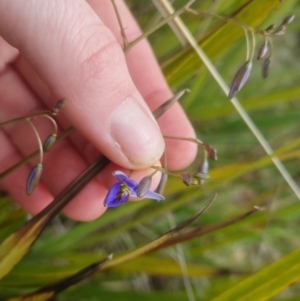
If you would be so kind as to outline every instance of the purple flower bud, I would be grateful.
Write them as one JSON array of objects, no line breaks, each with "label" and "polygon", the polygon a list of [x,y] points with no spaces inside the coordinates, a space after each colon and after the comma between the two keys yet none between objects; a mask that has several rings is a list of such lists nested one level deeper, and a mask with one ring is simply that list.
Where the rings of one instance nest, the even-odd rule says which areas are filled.
[{"label": "purple flower bud", "polygon": [[268,44],[267,39],[264,44],[259,48],[257,55],[257,60],[259,60],[263,59],[266,55],[268,51],[269,47],[268,49]]},{"label": "purple flower bud", "polygon": [[268,58],[264,60],[262,67],[262,77],[265,78],[267,77],[269,73],[269,69],[271,62],[270,58]]},{"label": "purple flower bud", "polygon": [[155,190],[156,193],[161,194],[163,193],[161,192],[163,192],[168,179],[168,175],[164,173],[162,173],[161,176],[161,178],[157,188]]},{"label": "purple flower bud", "polygon": [[199,184],[198,180],[193,177],[189,172],[182,172],[181,177],[182,182],[187,186],[193,185],[197,185]]},{"label": "purple flower bud", "polygon": [[58,101],[53,109],[52,108],[51,114],[55,116],[57,115],[62,108],[66,105],[67,101],[66,99],[62,99]]},{"label": "purple flower bud", "polygon": [[217,150],[211,147],[207,148],[206,149],[207,153],[209,158],[215,161],[217,160]]},{"label": "purple flower bud", "polygon": [[38,163],[38,164],[34,166],[30,172],[28,177],[27,180],[26,189],[26,193],[27,195],[31,195],[35,188],[38,183],[41,176],[43,167],[41,163]]},{"label": "purple flower bud", "polygon": [[57,137],[58,136],[54,133],[50,135],[46,138],[46,139],[43,145],[43,151],[46,152],[50,150],[56,141]]},{"label": "purple flower bud", "polygon": [[284,25],[280,25],[277,30],[276,30],[272,33],[275,35],[281,35],[285,34],[286,26]]},{"label": "purple flower bud", "polygon": [[295,15],[292,15],[285,17],[282,22],[282,25],[287,25],[293,22],[295,18]]},{"label": "purple flower bud", "polygon": [[277,27],[275,26],[277,25],[273,24],[269,26],[264,30],[264,32],[269,33],[270,33]]},{"label": "purple flower bud", "polygon": [[229,99],[232,99],[237,92],[243,87],[248,79],[252,69],[252,61],[247,61],[241,66],[235,75],[232,83],[231,86],[228,96]]},{"label": "purple flower bud", "polygon": [[203,174],[208,174],[209,169],[209,165],[208,160],[205,159],[199,166],[198,171],[199,172]]},{"label": "purple flower bud", "polygon": [[149,190],[151,186],[152,182],[152,178],[151,176],[147,176],[143,178],[142,178],[137,187],[137,196],[140,197],[144,197]]}]

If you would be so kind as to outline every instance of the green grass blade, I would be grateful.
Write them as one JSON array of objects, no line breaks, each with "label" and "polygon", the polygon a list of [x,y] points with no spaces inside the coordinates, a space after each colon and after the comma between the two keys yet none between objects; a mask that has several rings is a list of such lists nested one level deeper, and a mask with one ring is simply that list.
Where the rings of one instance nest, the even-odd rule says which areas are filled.
[{"label": "green grass blade", "polygon": [[[164,72],[169,83],[173,86],[177,87],[181,85],[197,72],[201,66],[196,53],[191,49],[180,51],[175,58],[171,58],[163,64]],[[234,24],[223,23],[201,41],[200,42],[200,46],[209,57],[213,59],[224,52],[233,44],[241,38],[244,34],[243,30]],[[273,11],[283,5],[277,0],[267,0],[262,2],[261,0],[251,0],[241,7],[237,8],[231,16],[250,26],[255,27],[264,22]]]},{"label": "green grass blade", "polygon": [[8,237],[0,246],[0,279],[6,276],[13,268],[27,253],[32,245],[43,231],[45,227],[54,216],[59,213],[62,208],[69,203],[72,199],[89,181],[92,178],[110,162],[107,158],[104,157],[97,160],[90,166],[64,190],[61,194],[57,196],[55,200],[42,211],[28,222],[28,223],[19,230]]},{"label": "green grass blade", "polygon": [[298,282],[300,277],[300,264],[299,259],[300,253],[300,249],[297,249],[269,266],[263,269],[254,275],[241,282],[216,298],[212,301],[259,301],[268,300],[294,283]]}]

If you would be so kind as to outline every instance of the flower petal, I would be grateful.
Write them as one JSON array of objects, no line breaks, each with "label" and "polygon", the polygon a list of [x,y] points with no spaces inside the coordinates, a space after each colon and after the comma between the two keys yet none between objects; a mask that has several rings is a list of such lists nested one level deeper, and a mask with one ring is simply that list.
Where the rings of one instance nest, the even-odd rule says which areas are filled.
[{"label": "flower petal", "polygon": [[111,174],[116,177],[118,181],[123,183],[130,188],[132,196],[136,196],[137,184],[133,179],[128,178],[128,176],[124,173],[120,171],[115,171]]},{"label": "flower petal", "polygon": [[128,176],[124,173],[120,171],[116,170],[118,171],[114,171],[112,172],[113,176],[115,176],[119,182],[125,182],[128,178]]},{"label": "flower petal", "polygon": [[165,198],[161,195],[155,192],[149,191],[144,195],[144,198],[147,198],[156,200],[160,201],[161,200],[165,200]]}]

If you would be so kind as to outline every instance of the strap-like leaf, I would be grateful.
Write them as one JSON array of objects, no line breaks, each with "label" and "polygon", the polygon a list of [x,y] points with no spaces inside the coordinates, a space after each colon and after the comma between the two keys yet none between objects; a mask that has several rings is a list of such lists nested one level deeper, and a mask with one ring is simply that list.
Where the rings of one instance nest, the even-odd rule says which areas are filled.
[{"label": "strap-like leaf", "polygon": [[65,207],[80,190],[101,170],[111,161],[104,157],[99,159],[92,164],[59,195],[55,199],[55,200],[42,211],[16,232],[9,236],[0,246],[0,279],[7,275],[13,268],[27,253],[32,245],[42,232],[45,227],[54,216],[59,213],[61,209]]},{"label": "strap-like leaf", "polygon": [[300,277],[300,264],[299,260],[300,254],[300,249],[297,249],[257,273],[236,285],[213,300],[214,301],[246,301],[251,300],[259,301],[268,300],[294,283],[298,282]]}]

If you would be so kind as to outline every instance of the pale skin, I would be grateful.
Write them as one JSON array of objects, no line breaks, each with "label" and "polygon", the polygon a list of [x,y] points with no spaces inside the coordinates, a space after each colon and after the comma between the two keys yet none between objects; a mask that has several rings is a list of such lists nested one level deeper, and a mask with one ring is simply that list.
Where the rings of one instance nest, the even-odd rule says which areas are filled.
[{"label": "pale skin", "polygon": [[[65,214],[71,218],[83,221],[89,221],[102,215],[106,209],[103,205],[104,196],[115,180],[111,173],[115,170],[121,170],[128,174],[129,170],[133,169],[132,177],[137,181],[152,172],[148,167],[158,163],[166,146],[168,168],[174,170],[185,168],[194,160],[197,151],[195,144],[184,141],[168,140],[164,141],[162,134],[172,136],[195,137],[194,130],[179,104],[176,104],[156,122],[151,113],[172,95],[148,43],[144,40],[134,47],[125,57],[123,51],[123,42],[116,16],[110,0],[60,0],[44,1],[0,0],[0,122],[54,107],[58,99],[65,98],[69,101],[56,119],[61,132],[72,125],[78,130],[68,138],[56,145],[44,158],[44,171],[40,182],[32,195],[28,197],[25,192],[25,182],[32,165],[24,166],[0,182],[0,189],[5,191],[26,210],[35,214],[44,208],[81,172],[102,153],[113,162],[83,189],[64,210]],[[5,170],[37,149],[36,139],[28,126],[23,124],[6,127],[0,134],[0,172]],[[116,1],[129,42],[138,37],[141,33],[134,19],[122,1]],[[39,119],[35,123],[41,136],[46,137],[52,130],[52,125],[47,120]],[[157,185],[159,178],[158,173],[154,178],[152,190]]]}]

